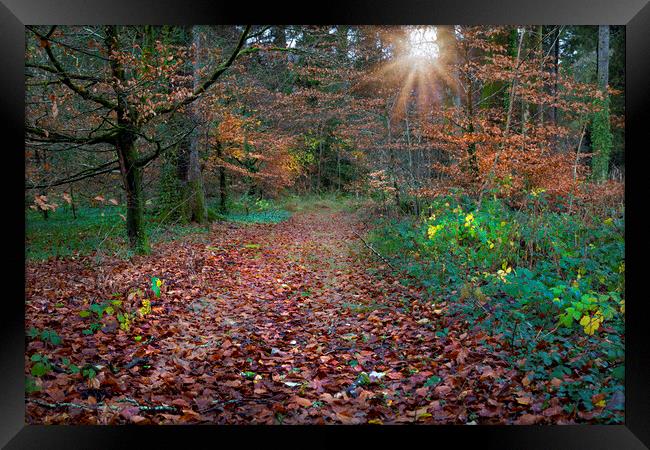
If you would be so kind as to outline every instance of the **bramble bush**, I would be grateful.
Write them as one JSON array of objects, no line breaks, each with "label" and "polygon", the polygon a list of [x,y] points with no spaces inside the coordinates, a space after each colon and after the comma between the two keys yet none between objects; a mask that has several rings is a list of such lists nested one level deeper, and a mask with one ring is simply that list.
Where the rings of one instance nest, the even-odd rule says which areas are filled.
[{"label": "bramble bush", "polygon": [[540,380],[563,377],[581,373],[585,382],[580,389],[564,389],[559,393],[575,400],[588,412],[595,408],[590,399],[594,389],[610,394],[623,388],[625,287],[624,224],[622,208],[610,208],[607,215],[587,221],[578,214],[570,214],[551,207],[543,189],[536,189],[527,193],[526,202],[516,210],[495,197],[483,201],[479,210],[472,198],[462,195],[449,195],[435,198],[421,218],[384,221],[371,237],[374,246],[410,276],[437,298],[442,295],[450,302],[450,312],[496,335],[502,335],[503,347],[509,350],[513,365],[525,358],[525,364],[520,368]]}]

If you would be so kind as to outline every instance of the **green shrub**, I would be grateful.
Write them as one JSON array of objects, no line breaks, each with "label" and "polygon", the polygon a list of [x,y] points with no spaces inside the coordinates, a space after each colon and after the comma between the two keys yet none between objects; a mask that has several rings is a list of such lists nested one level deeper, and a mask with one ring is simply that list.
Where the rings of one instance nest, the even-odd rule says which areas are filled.
[{"label": "green shrub", "polygon": [[[504,348],[509,350],[512,363],[525,357],[524,370],[533,372],[541,379],[562,378],[562,374],[590,366],[589,381],[583,390],[567,391],[567,395],[587,409],[594,407],[583,398],[588,390],[599,389],[609,393],[623,388],[620,373],[613,376],[613,368],[622,363],[624,344],[624,224],[622,211],[612,211],[609,216],[586,221],[575,215],[551,210],[541,190],[530,192],[528,205],[516,211],[497,199],[485,200],[478,211],[470,198],[450,196],[438,198],[432,202],[426,215],[418,219],[383,221],[370,237],[374,247],[418,283],[427,288],[430,294],[451,301],[450,314],[463,316],[476,326],[496,336],[501,334]],[[603,361],[599,366],[591,365],[592,360]]]}]

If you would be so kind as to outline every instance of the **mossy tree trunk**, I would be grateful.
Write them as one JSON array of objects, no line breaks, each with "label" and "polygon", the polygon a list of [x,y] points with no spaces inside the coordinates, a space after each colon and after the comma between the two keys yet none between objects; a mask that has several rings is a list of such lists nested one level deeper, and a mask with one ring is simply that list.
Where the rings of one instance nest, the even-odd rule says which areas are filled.
[{"label": "mossy tree trunk", "polygon": [[[224,166],[220,166],[218,169],[219,175],[219,188],[220,198],[219,209],[220,213],[225,214],[227,211],[227,205],[228,189],[226,175],[226,170]],[[217,157],[220,159],[223,157],[223,151],[222,146],[220,142],[218,142],[216,148]]]},{"label": "mossy tree trunk", "polygon": [[601,25],[598,31],[597,73],[598,77],[598,85],[604,96],[604,100],[596,100],[595,102],[600,108],[593,118],[591,134],[593,148],[595,155],[592,161],[592,175],[595,180],[600,181],[607,179],[609,166],[609,161],[612,144],[612,136],[610,124],[609,110],[610,106],[607,88],[609,81],[609,26]]},{"label": "mossy tree trunk", "polygon": [[[194,129],[190,135],[188,141],[182,145],[178,155],[178,172],[182,190],[180,211],[184,219],[188,222],[205,223],[208,219],[207,208],[201,168],[201,163],[199,151],[199,130]],[[189,34],[194,45],[194,54],[192,71],[193,75],[193,90],[197,89],[199,85],[200,54],[201,46],[200,34],[197,26],[193,26]],[[197,103],[189,105],[189,116],[192,127],[201,122],[200,114]]]},{"label": "mossy tree trunk", "polygon": [[143,254],[149,252],[149,244],[146,232],[144,220],[143,183],[143,170],[137,163],[137,151],[135,145],[134,140],[126,136],[122,136],[118,145],[118,151],[123,183],[126,192],[127,208],[126,222],[127,228],[127,233],[130,247],[137,253]]},{"label": "mossy tree trunk", "polygon": [[[143,163],[139,158],[139,154],[136,145],[136,137],[138,133],[137,122],[137,112],[128,106],[127,95],[121,87],[125,79],[124,69],[118,59],[111,59],[110,64],[114,82],[113,88],[116,94],[117,106],[115,110],[117,117],[118,132],[115,138],[115,145],[118,156],[120,171],[127,200],[127,213],[126,218],[127,232],[130,248],[140,254],[147,253],[150,249],[144,222],[143,182]],[[111,51],[115,51],[119,48],[117,27],[109,25],[106,29],[106,46]]]}]

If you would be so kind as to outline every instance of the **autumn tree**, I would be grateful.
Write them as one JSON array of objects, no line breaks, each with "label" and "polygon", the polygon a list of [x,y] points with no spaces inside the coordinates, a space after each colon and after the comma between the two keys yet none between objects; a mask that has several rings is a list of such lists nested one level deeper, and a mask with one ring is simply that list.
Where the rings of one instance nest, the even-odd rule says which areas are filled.
[{"label": "autumn tree", "polygon": [[34,44],[28,52],[26,66],[29,76],[43,80],[40,88],[29,93],[35,97],[50,92],[54,108],[65,108],[69,113],[68,121],[57,120],[58,114],[42,116],[43,105],[35,103],[27,113],[26,138],[28,144],[44,144],[76,146],[81,149],[99,146],[113,148],[115,158],[101,165],[84,170],[65,179],[52,181],[47,186],[64,184],[118,168],[126,195],[127,210],[126,223],[130,247],[139,252],[147,252],[148,244],[144,225],[143,174],[147,165],[188,136],[187,132],[168,138],[158,131],[165,126],[170,114],[190,106],[209,89],[242,53],[250,28],[245,26],[232,53],[202,79],[195,81],[192,88],[185,87],[178,71],[188,58],[187,49],[156,44],[152,57],[143,58],[143,48],[133,42],[143,38],[141,28],[111,26],[101,27],[51,27],[45,29],[41,27],[27,27]]}]

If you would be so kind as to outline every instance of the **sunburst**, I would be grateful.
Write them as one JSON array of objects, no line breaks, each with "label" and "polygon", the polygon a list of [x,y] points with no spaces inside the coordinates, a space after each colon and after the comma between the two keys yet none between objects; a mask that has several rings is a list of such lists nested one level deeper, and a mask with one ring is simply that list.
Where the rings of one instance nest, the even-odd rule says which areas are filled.
[{"label": "sunburst", "polygon": [[426,27],[409,27],[405,34],[406,40],[403,52],[394,56],[392,60],[381,65],[374,73],[375,77],[388,83],[394,82],[399,89],[391,110],[391,120],[399,120],[403,118],[409,102],[413,99],[420,114],[427,114],[440,100],[445,87],[456,89],[456,82],[448,67],[441,63],[440,50],[435,27],[428,26]]}]

